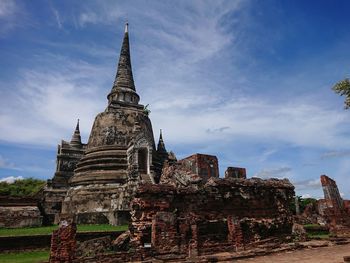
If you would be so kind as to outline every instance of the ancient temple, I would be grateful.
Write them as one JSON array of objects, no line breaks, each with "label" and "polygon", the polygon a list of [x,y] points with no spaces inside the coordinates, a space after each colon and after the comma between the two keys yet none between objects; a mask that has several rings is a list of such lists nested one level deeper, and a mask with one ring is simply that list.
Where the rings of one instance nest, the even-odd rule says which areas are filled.
[{"label": "ancient temple", "polygon": [[43,223],[46,224],[57,223],[57,215],[61,212],[62,202],[67,192],[69,186],[68,181],[73,176],[76,166],[78,162],[82,157],[85,151],[86,145],[81,142],[81,139],[79,125],[79,119],[73,134],[70,142],[63,140],[61,142],[58,146],[57,153],[56,166],[56,170],[53,178],[47,181],[47,184],[44,188],[42,193],[41,208],[43,215]]},{"label": "ancient temple", "polygon": [[69,181],[70,186],[62,206],[62,213],[75,213],[77,223],[103,223],[118,224],[125,223],[129,218],[130,202],[139,184],[143,182],[156,183],[159,179],[163,164],[168,155],[161,134],[157,150],[155,144],[151,122],[148,115],[149,111],[139,103],[140,98],[136,91],[132,70],[130,54],[128,24],[126,24],[115,81],[111,90],[107,97],[108,101],[107,109],[96,116],[84,154],[78,163],[73,175]]}]

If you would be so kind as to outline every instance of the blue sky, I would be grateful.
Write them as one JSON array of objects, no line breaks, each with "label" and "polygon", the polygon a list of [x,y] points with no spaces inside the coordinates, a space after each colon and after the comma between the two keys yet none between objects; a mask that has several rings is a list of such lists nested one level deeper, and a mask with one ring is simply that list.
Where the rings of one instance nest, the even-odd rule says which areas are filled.
[{"label": "blue sky", "polygon": [[324,173],[335,179],[344,198],[350,198],[350,112],[343,109],[343,99],[331,91],[332,84],[350,75],[349,1],[248,1],[26,1],[0,0],[0,7],[0,132],[0,179],[11,176],[34,177],[45,179],[52,177],[55,169],[55,152],[61,139],[69,140],[76,124],[76,119],[80,117],[83,142],[87,141],[94,117],[106,107],[106,96],[112,87],[122,39],[125,20],[129,22],[132,62],[136,88],[141,98],[141,103],[150,105],[152,122],[156,141],[162,128],[167,149],[175,152],[179,159],[196,152],[218,155],[221,176],[227,166],[247,167],[248,176],[288,178],[295,184],[297,195],[323,197],[319,176]]}]

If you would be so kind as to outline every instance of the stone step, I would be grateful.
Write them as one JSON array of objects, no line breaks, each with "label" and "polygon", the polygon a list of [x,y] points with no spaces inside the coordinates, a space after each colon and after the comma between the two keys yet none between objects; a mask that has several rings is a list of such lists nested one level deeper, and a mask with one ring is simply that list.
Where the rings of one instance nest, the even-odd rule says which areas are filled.
[{"label": "stone step", "polygon": [[116,158],[110,157],[108,158],[104,158],[88,159],[84,159],[77,164],[77,168],[84,167],[82,166],[89,165],[103,163],[120,164],[127,165],[127,160],[124,158]]},{"label": "stone step", "polygon": [[125,171],[128,167],[127,164],[109,163],[99,163],[101,164],[97,164],[85,165],[76,169],[75,168],[75,172],[79,172],[95,170],[120,170],[124,169]]}]

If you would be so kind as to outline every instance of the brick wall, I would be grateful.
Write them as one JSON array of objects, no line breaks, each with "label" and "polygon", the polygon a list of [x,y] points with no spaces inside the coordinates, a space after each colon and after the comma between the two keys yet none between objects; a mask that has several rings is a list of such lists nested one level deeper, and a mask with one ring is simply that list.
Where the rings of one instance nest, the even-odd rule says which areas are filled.
[{"label": "brick wall", "polygon": [[[250,243],[274,236],[278,237],[285,234],[290,234],[293,220],[289,208],[289,204],[294,194],[294,188],[288,180],[234,179],[226,179],[210,178],[205,185],[196,189],[192,187],[182,188],[177,188],[171,185],[144,185],[140,187],[136,197],[132,202],[131,245],[139,254],[183,254],[191,256],[235,249],[242,249]],[[151,241],[151,247],[149,247],[148,241]]]}]

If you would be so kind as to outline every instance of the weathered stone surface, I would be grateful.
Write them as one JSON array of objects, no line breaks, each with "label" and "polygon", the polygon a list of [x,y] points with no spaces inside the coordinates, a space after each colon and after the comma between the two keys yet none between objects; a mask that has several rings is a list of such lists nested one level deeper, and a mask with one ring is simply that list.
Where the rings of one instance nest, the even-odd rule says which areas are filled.
[{"label": "weathered stone surface", "polygon": [[303,226],[299,224],[295,223],[294,222],[292,229],[292,233],[294,237],[294,240],[297,241],[306,241],[307,237],[307,234]]},{"label": "weathered stone surface", "polygon": [[178,161],[180,163],[194,174],[198,175],[202,179],[206,180],[211,177],[218,178],[219,176],[218,160],[216,156],[204,154],[197,154],[199,153],[195,154]]},{"label": "weathered stone surface", "polygon": [[350,237],[350,211],[345,205],[343,200],[340,196],[338,188],[335,181],[325,175],[321,175],[321,183],[323,188],[325,199],[325,208],[323,212],[328,226],[329,226],[330,232],[333,235],[341,237]]},{"label": "weathered stone surface", "polygon": [[109,251],[111,251],[112,247],[111,245],[112,240],[110,236],[106,236],[99,238],[93,239],[78,243],[75,255],[77,256],[75,257],[85,257],[94,256],[105,253]]},{"label": "weathered stone surface", "polygon": [[269,237],[291,234],[293,221],[289,207],[289,203],[294,194],[294,188],[288,180],[234,179],[220,179],[210,178],[205,185],[197,187],[187,187],[179,188],[172,185],[141,185],[134,200],[132,201],[131,246],[142,254],[152,253],[159,254],[184,254],[195,257],[199,254],[242,249],[248,244]]},{"label": "weathered stone surface", "polygon": [[40,212],[37,206],[0,206],[0,227],[12,228],[27,227],[40,226],[42,223],[42,217]]},{"label": "weathered stone surface", "polygon": [[130,236],[130,230],[126,231],[122,234],[117,237],[112,243],[113,249],[119,251],[123,250],[127,250],[129,248]]},{"label": "weathered stone surface", "polygon": [[127,218],[126,214],[130,209],[130,202],[139,184],[146,183],[154,183],[159,180],[161,169],[166,158],[166,153],[163,140],[158,144],[162,147],[157,151],[155,145],[151,122],[148,116],[149,112],[139,102],[139,96],[136,92],[132,72],[129,45],[129,36],[127,30],[124,36],[116,77],[111,91],[108,96],[108,104],[106,110],[98,114],[95,119],[84,155],[77,164],[74,174],[69,181],[70,187],[62,205],[62,212],[75,214],[77,222],[99,223],[106,222],[112,224],[124,223]]},{"label": "weathered stone surface", "polygon": [[81,143],[81,139],[79,125],[79,119],[76,128],[73,134],[70,142],[62,140],[60,145],[58,145],[56,165],[56,171],[53,178],[47,182],[47,185],[43,189],[41,195],[41,200],[40,202],[44,217],[43,222],[45,224],[50,224],[54,223],[57,224],[59,219],[58,215],[61,211],[62,203],[69,187],[68,181],[73,175],[75,169],[78,162],[82,157],[86,148],[86,144]]},{"label": "weathered stone surface", "polygon": [[239,178],[246,179],[246,170],[245,168],[235,167],[228,167],[226,171],[225,172],[225,178]]}]

